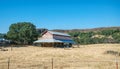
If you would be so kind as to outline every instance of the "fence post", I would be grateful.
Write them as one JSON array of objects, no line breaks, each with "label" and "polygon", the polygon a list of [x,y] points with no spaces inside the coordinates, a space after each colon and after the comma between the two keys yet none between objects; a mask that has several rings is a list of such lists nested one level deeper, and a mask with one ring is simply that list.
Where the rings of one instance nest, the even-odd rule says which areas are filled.
[{"label": "fence post", "polygon": [[118,69],[118,62],[116,60],[116,69]]},{"label": "fence post", "polygon": [[52,67],[52,69],[53,69],[53,64],[54,62],[52,57],[52,63],[51,61]]},{"label": "fence post", "polygon": [[116,60],[115,58],[116,65],[116,69],[118,69],[118,63],[117,54],[116,56]]},{"label": "fence post", "polygon": [[10,66],[10,58],[8,58],[8,69],[11,69],[9,68]]}]

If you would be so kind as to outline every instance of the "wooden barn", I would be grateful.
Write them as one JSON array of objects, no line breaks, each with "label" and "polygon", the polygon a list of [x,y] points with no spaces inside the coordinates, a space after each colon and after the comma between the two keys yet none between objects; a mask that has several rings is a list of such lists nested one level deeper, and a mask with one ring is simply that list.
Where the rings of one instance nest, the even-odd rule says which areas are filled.
[{"label": "wooden barn", "polygon": [[37,41],[34,41],[34,44],[37,45],[44,47],[71,47],[74,42],[70,36],[70,35],[64,33],[49,31],[45,31],[42,35],[42,36],[40,39],[39,37]]}]

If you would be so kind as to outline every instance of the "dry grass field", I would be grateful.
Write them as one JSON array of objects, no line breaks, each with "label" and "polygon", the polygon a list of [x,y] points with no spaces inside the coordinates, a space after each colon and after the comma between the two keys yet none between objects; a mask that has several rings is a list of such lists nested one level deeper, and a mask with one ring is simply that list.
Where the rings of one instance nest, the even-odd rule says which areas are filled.
[{"label": "dry grass field", "polygon": [[[53,69],[116,69],[116,65],[115,62],[116,56],[114,55],[118,55],[117,58],[119,62],[120,58],[120,54],[119,56],[120,50],[120,44],[94,44],[90,45],[80,45],[79,48],[75,47],[76,48],[71,48],[67,49],[61,48],[43,47],[28,46],[26,47],[13,47],[13,48],[12,52],[10,47],[6,48],[9,50],[7,51],[0,51],[0,69],[8,69],[8,58],[10,58],[10,65],[9,69],[52,69],[52,63],[53,65]],[[119,69],[120,67],[120,61],[119,63]]]}]

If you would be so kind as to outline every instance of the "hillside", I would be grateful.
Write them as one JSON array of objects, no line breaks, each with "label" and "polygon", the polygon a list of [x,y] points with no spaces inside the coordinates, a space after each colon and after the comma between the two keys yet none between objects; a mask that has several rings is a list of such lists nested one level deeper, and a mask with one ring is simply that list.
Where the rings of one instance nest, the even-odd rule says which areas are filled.
[{"label": "hillside", "polygon": [[65,33],[76,32],[92,32],[90,31],[95,32],[96,32],[104,30],[114,30],[119,29],[120,31],[120,27],[101,27],[99,28],[86,29],[75,29],[67,30],[55,29],[51,31],[63,32]]}]

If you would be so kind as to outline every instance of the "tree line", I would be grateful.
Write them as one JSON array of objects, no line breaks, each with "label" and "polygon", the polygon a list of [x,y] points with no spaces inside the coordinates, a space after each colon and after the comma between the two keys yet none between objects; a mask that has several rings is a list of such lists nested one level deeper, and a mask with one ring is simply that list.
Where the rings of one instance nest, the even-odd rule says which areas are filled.
[{"label": "tree line", "polygon": [[78,44],[92,44],[105,43],[120,43],[120,29],[115,29],[113,30],[107,30],[97,31],[83,32],[70,32],[69,34],[73,37],[74,41]]},{"label": "tree line", "polygon": [[0,39],[4,38],[5,36],[5,34],[0,33]]}]

